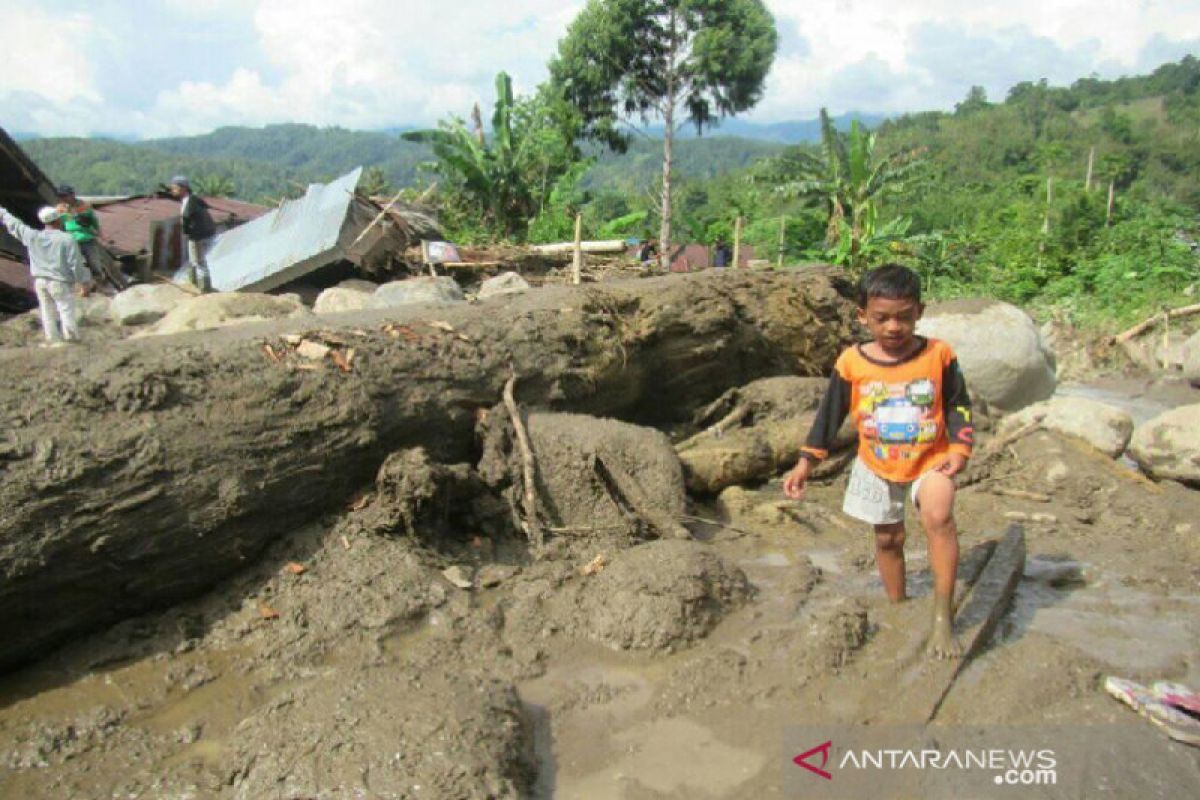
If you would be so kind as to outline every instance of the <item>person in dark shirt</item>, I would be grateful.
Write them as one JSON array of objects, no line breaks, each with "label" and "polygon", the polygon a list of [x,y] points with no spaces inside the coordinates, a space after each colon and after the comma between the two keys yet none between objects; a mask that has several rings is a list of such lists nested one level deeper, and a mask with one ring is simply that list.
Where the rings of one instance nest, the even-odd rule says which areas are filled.
[{"label": "person in dark shirt", "polygon": [[217,229],[204,200],[192,193],[189,180],[183,176],[174,176],[168,187],[171,195],[181,201],[180,215],[183,234],[187,242],[187,248],[191,281],[204,292],[213,292],[213,287],[207,261],[207,256],[216,240]]}]

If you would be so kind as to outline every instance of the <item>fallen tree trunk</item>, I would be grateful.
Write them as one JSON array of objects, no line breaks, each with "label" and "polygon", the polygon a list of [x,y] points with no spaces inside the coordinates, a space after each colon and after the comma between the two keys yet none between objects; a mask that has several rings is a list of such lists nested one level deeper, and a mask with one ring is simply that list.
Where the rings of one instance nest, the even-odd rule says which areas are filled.
[{"label": "fallen tree trunk", "polygon": [[[11,351],[1,354],[0,410],[7,438],[0,440],[0,619],[0,668],[17,665],[66,640],[122,618],[195,595],[245,565],[278,535],[345,507],[356,490],[369,483],[388,453],[422,445],[435,460],[455,464],[474,459],[476,412],[494,406],[515,367],[523,403],[650,423],[682,420],[728,388],[768,374],[825,375],[851,330],[852,307],[821,274],[678,275],[589,288],[563,287],[529,293],[499,305],[379,310],[319,319],[282,321],[198,334],[115,342],[68,351]],[[334,348],[317,360],[306,359],[294,333]]]}]

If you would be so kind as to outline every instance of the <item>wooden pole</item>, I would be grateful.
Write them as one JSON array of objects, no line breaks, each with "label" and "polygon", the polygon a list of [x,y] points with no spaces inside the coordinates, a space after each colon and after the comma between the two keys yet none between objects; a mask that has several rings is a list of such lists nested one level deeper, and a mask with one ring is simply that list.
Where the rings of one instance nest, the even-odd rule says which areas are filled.
[{"label": "wooden pole", "polygon": [[777,256],[777,268],[782,269],[783,265],[783,261],[785,244],[786,220],[786,216],[781,215],[780,220],[779,238]]},{"label": "wooden pole", "polygon": [[1095,146],[1092,146],[1089,151],[1085,183],[1085,191],[1090,193],[1092,186],[1092,182],[1095,150]]},{"label": "wooden pole", "polygon": [[575,221],[574,246],[574,251],[572,267],[572,282],[575,286],[581,284],[581,276],[583,261],[582,238],[582,213],[577,213]]},{"label": "wooden pole", "polygon": [[735,219],[734,234],[733,265],[734,269],[740,267],[740,256],[743,219],[740,215]]}]

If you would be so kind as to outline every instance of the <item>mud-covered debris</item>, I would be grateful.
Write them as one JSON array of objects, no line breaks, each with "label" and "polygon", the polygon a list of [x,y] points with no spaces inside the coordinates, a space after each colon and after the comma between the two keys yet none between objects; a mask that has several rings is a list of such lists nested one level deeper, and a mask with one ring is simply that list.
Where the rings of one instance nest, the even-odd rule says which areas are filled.
[{"label": "mud-covered debris", "polygon": [[300,342],[296,349],[296,353],[302,357],[316,361],[323,360],[330,353],[331,348],[323,344],[307,339]]},{"label": "mud-covered debris", "polygon": [[455,565],[445,569],[441,573],[445,579],[457,588],[466,590],[474,587],[474,583],[469,569],[459,565]]},{"label": "mud-covered debris", "polygon": [[510,565],[496,564],[489,564],[484,566],[478,571],[476,581],[481,588],[493,588],[509,580],[518,572],[518,568]]},{"label": "mud-covered debris", "polygon": [[297,562],[289,562],[284,566],[284,571],[293,575],[301,575],[307,572],[307,567]]},{"label": "mud-covered debris", "polygon": [[579,574],[584,577],[595,575],[603,571],[608,562],[607,557],[603,554],[599,554],[589,562],[579,568]]},{"label": "mud-covered debris", "polygon": [[[677,521],[686,508],[681,467],[668,439],[659,431],[609,419],[581,415],[534,412],[525,420],[536,464],[536,497],[540,514],[555,535],[583,539],[673,537],[683,528]],[[480,424],[484,441],[484,454],[478,469],[484,482],[511,492],[519,484],[523,492],[523,464],[504,414],[494,414]]]},{"label": "mud-covered debris", "polygon": [[278,611],[271,606],[264,602],[260,602],[257,608],[259,616],[265,620],[272,620],[277,619],[281,616],[279,611]]}]

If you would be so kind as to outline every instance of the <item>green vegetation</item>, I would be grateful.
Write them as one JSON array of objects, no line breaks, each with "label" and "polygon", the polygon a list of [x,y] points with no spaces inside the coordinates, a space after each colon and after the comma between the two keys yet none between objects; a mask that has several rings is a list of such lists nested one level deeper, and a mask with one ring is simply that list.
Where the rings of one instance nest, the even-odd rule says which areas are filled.
[{"label": "green vegetation", "polygon": [[481,217],[483,229],[495,231],[507,238],[524,233],[531,220],[541,211],[563,177],[581,160],[575,141],[576,122],[566,107],[544,97],[518,100],[513,95],[510,76],[502,72],[496,78],[496,96],[490,138],[485,136],[478,106],[474,110],[472,131],[459,119],[443,122],[439,129],[404,133],[403,140],[429,144],[438,160],[432,166],[447,188],[448,208],[460,223]]},{"label": "green vegetation", "polygon": [[659,240],[672,242],[672,173],[673,145],[677,122],[690,122],[699,131],[719,118],[746,110],[757,104],[778,43],[773,19],[761,0],[590,0],[560,41],[557,56],[550,62],[551,88],[581,115],[581,134],[623,151],[629,137],[619,131],[618,124],[634,116],[644,120],[660,118],[664,126]]},{"label": "green vegetation", "polygon": [[[961,295],[994,296],[1111,328],[1183,299],[1180,292],[1200,278],[1200,60],[1190,56],[1145,75],[1109,81],[1086,77],[1065,88],[1032,81],[1016,85],[1001,102],[974,86],[952,112],[924,112],[840,132],[822,114],[820,142],[790,146],[726,135],[674,139],[671,218],[673,242],[731,240],[736,217],[745,218],[743,239],[759,257],[790,264],[828,260],[857,269],[889,259],[917,268],[933,298]],[[436,132],[407,137],[287,124],[256,130],[228,128],[203,137],[125,144],[102,140],[56,139],[22,143],[54,180],[72,183],[84,194],[145,192],[180,171],[216,192],[269,202],[299,192],[309,181],[329,179],[360,164],[368,167],[361,186],[381,195],[405,186],[415,195],[438,183],[430,198],[440,206],[449,237],[466,242],[494,240],[561,241],[572,237],[575,213],[582,213],[585,237],[652,237],[662,229],[662,133],[630,139],[620,154],[584,137],[603,122],[546,87],[529,97],[513,97],[502,84],[490,127],[449,119]],[[482,185],[455,166],[455,159],[481,169]]]}]

